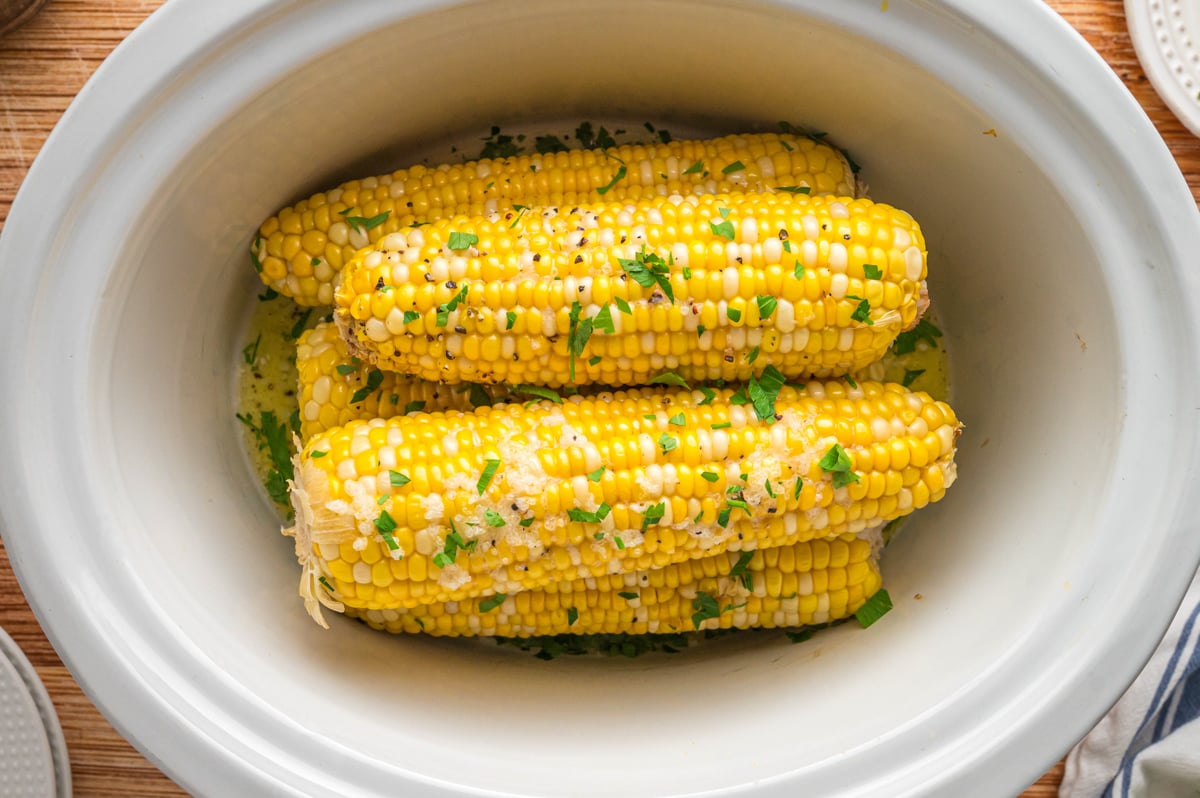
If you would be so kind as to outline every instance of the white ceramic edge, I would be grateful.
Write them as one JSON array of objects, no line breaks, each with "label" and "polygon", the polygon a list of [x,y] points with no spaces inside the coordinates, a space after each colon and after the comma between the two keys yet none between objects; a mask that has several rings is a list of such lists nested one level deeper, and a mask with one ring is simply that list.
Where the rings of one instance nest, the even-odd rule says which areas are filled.
[{"label": "white ceramic edge", "polygon": [[48,745],[52,763],[57,798],[69,798],[73,794],[68,750],[59,720],[51,698],[32,664],[17,644],[5,630],[0,629],[0,651],[13,666],[27,688],[40,717]]},{"label": "white ceramic edge", "polygon": [[[1127,636],[1095,643],[1082,661],[1056,663],[1028,693],[1043,700],[983,724],[971,739],[939,751],[940,778],[923,786],[941,795],[967,794],[1012,781],[1013,772],[1036,774],[1090,726],[1097,691],[1113,700],[1131,680],[1161,634],[1200,554],[1200,541],[1184,514],[1183,487],[1200,473],[1194,441],[1190,449],[1164,464],[1163,495],[1172,500],[1174,560],[1155,586],[1140,583],[1116,622],[1131,630]],[[133,666],[155,660],[154,653],[113,642],[101,632],[106,627],[81,600],[89,586],[86,575],[72,600],[55,600],[56,578],[25,566],[27,561],[49,561],[56,553],[51,542],[19,536],[9,546],[13,564],[54,644],[100,708],[152,758],[147,742],[170,755],[169,772],[185,785],[202,783],[223,794],[295,792],[261,774],[250,759],[238,759],[199,729],[183,711],[186,701],[174,701],[160,691],[174,686]],[[1099,109],[1118,108],[1129,125],[1120,130],[1122,145],[1145,170],[1143,199],[1171,229],[1172,260],[1181,264],[1200,247],[1193,201],[1168,152],[1142,112],[1098,56],[1079,59],[1077,34],[1041,3],[1005,4],[1003,11],[955,0],[944,5],[962,17],[979,21],[1016,52],[1041,52],[1034,66],[1040,74],[1054,74],[1057,86],[1070,86],[1085,113],[1102,129]],[[110,143],[115,120],[137,115],[138,97],[165,77],[138,68],[139,59],[150,62],[167,54],[197,56],[215,36],[282,3],[221,0],[207,4],[177,0],[150,18],[156,36],[135,33],[97,73],[120,78],[121,93],[89,83],[65,117],[74,125],[57,128],[29,173],[76,173],[76,166],[99,160]],[[1176,300],[1187,307],[1188,320],[1175,325],[1187,348],[1175,353],[1177,368],[1160,387],[1175,397],[1176,421],[1189,431],[1195,425],[1195,410],[1183,398],[1195,394],[1198,278],[1188,272],[1178,274],[1187,287]],[[17,234],[0,238],[0,256],[49,250],[51,245],[25,207],[67,207],[74,188],[39,178],[36,189],[20,192],[8,226],[22,230],[24,250],[14,244]],[[1119,652],[1128,665],[1081,681],[1077,678],[1088,663],[1105,661]],[[0,322],[6,349],[21,346],[20,312]],[[1140,615],[1162,619],[1154,627],[1132,623]],[[5,525],[25,521],[6,508]],[[1034,689],[1050,683],[1059,685],[1046,693]],[[1064,36],[1077,37],[1070,47],[1064,47]],[[0,386],[14,400],[11,386]],[[1072,717],[1074,722],[1050,719]]]},{"label": "white ceramic edge", "polygon": [[[1124,0],[1124,6],[1127,25],[1138,58],[1148,78],[1160,96],[1174,114],[1193,134],[1200,136],[1200,65],[1178,51],[1183,47],[1191,53],[1196,52],[1191,37],[1200,36],[1200,30],[1186,28],[1182,34],[1170,28],[1162,32],[1167,41],[1160,41],[1154,21],[1154,5],[1178,5],[1178,0]],[[1190,22],[1200,17],[1197,13],[1192,13]]]}]

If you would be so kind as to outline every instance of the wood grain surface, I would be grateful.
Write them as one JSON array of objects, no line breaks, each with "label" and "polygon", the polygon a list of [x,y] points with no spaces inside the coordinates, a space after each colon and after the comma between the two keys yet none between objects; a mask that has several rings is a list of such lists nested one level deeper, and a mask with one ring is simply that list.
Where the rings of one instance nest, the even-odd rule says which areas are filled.
[{"label": "wood grain surface", "polygon": [[[0,39],[0,227],[26,171],[61,114],[97,66],[126,35],[160,5],[162,0],[52,0],[32,22]],[[185,794],[120,736],[87,699],[52,649],[25,601],[0,542],[0,625],[17,641],[37,669],[55,703],[70,752],[76,794],[82,798],[158,796],[176,796]],[[1050,5],[1087,38],[1139,100],[1173,152],[1195,196],[1200,192],[1200,143],[1174,118],[1146,79],[1137,60],[1125,26],[1122,0],[1050,0]],[[1022,798],[1048,798],[1055,795],[1063,772],[1061,762],[1023,794]]]}]

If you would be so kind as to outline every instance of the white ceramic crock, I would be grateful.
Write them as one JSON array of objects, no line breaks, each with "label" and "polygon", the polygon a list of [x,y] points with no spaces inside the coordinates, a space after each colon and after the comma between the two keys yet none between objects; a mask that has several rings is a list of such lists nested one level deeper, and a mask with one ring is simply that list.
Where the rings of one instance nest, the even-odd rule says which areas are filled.
[{"label": "white ceramic crock", "polygon": [[[1191,195],[1153,127],[1098,56],[1040,1],[604,0],[587,1],[171,0],[121,47],[80,94],[30,171],[0,240],[0,275],[7,300],[0,318],[0,519],[7,548],[38,617],[79,681],[117,726],[183,786],[201,795],[501,795],[1010,796],[1039,775],[1108,708],[1151,652],[1200,557],[1196,514],[1200,225]],[[958,483],[943,504],[922,513],[887,553],[885,575],[897,609],[867,632],[844,627],[801,646],[779,639],[723,640],[671,658],[542,661],[472,644],[387,637],[346,621],[325,632],[309,621],[296,595],[297,565],[244,462],[232,409],[233,367],[256,284],[245,250],[260,219],[306,192],[391,165],[441,137],[507,123],[608,117],[737,130],[788,119],[829,131],[864,165],[875,196],[911,210],[928,233],[932,289],[954,354],[956,407],[965,422]]]}]

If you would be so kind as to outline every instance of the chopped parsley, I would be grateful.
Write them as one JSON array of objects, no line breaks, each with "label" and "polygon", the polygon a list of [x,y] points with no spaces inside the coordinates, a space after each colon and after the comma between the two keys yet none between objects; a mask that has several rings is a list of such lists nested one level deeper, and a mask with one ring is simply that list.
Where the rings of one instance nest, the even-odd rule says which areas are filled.
[{"label": "chopped parsley", "polygon": [[460,251],[465,250],[477,244],[479,240],[477,234],[452,231],[449,236],[447,247],[453,251]]},{"label": "chopped parsley", "polygon": [[776,496],[775,492],[772,486],[769,478],[764,480],[764,487],[765,491],[770,498],[775,498]]},{"label": "chopped parsley", "polygon": [[916,369],[914,370],[906,369],[901,382],[904,387],[911,387],[915,380],[925,373],[926,369]]},{"label": "chopped parsley", "polygon": [[261,331],[254,341],[242,349],[242,354],[245,364],[253,366],[257,359],[257,355],[262,336]]},{"label": "chopped parsley", "polygon": [[622,165],[621,164],[612,178],[606,185],[596,188],[596,192],[601,195],[605,194],[615,186],[617,182],[625,178],[627,174],[626,166]]},{"label": "chopped parsley", "polygon": [[883,275],[882,269],[878,265],[872,264],[864,264],[863,266],[864,274],[867,279],[881,279]]},{"label": "chopped parsley", "polygon": [[723,174],[727,175],[736,172],[745,170],[745,165],[739,160],[728,165],[721,170]]},{"label": "chopped parsley", "polygon": [[393,487],[402,487],[410,483],[411,479],[401,472],[393,470],[388,470],[390,485]]},{"label": "chopped parsley", "polygon": [[855,617],[863,629],[872,625],[890,611],[894,606],[886,590],[880,589],[869,598],[855,613]]},{"label": "chopped parsley", "polygon": [[332,584],[323,576],[319,576],[318,579],[319,583],[329,592],[332,594],[336,594],[336,591]]},{"label": "chopped parsley", "polygon": [[468,544],[464,541],[451,520],[450,525],[452,531],[446,536],[442,552],[434,556],[433,563],[440,568],[445,568],[454,563],[459,550],[473,551],[475,547],[475,540]]},{"label": "chopped parsley", "polygon": [[716,392],[706,386],[701,386],[698,388],[705,397],[702,401],[698,403],[698,406],[704,406],[712,403],[716,396]]},{"label": "chopped parsley", "polygon": [[294,411],[287,422],[280,422],[273,411],[260,411],[258,424],[254,423],[250,415],[235,414],[236,418],[251,430],[255,438],[258,449],[268,451],[272,467],[268,472],[264,482],[265,488],[272,499],[280,504],[289,505],[288,482],[294,478],[294,471],[289,444],[291,439],[289,432],[298,432],[299,424],[299,413]]},{"label": "chopped parsley", "polygon": [[678,426],[685,426],[686,422],[685,414],[681,413],[677,413],[668,419],[668,424]]},{"label": "chopped parsley", "polygon": [[549,400],[557,404],[562,404],[563,400],[559,393],[552,389],[540,386],[529,384],[519,384],[510,388],[515,393],[532,396],[542,399]]},{"label": "chopped parsley", "polygon": [[[624,271],[636,282],[641,286],[647,288],[657,285],[670,302],[674,303],[675,297],[670,282],[670,269],[668,263],[659,255],[647,252],[644,247],[637,254],[633,260],[618,258],[618,262]],[[620,307],[620,299],[617,306]]]},{"label": "chopped parsley", "polygon": [[466,301],[469,290],[469,285],[464,284],[451,300],[447,303],[437,306],[436,317],[436,324],[440,327],[445,327],[448,323],[450,313],[456,310],[460,304]]},{"label": "chopped parsley", "polygon": [[748,571],[748,566],[755,553],[754,549],[741,552],[737,561],[731,569],[729,573],[729,577],[739,579],[747,590],[753,590],[753,576]]},{"label": "chopped parsley", "polygon": [[472,408],[476,408],[488,406],[492,405],[492,398],[485,388],[479,384],[471,384],[469,390],[469,398]]},{"label": "chopped parsley", "polygon": [[294,340],[298,338],[305,329],[313,312],[313,308],[308,308],[297,320],[289,332],[289,338]]},{"label": "chopped parsley", "polygon": [[339,364],[336,367],[337,374],[345,376],[357,371],[357,366],[350,364]]},{"label": "chopped parsley", "polygon": [[803,487],[803,482],[801,477],[797,477],[795,481],[794,489],[793,494],[795,500],[799,500]]},{"label": "chopped parsley", "polygon": [[[365,232],[381,225],[388,219],[391,211],[385,211],[377,215],[369,218],[354,216],[345,216],[345,221],[353,228],[361,232]],[[317,265],[314,261],[313,265]]]},{"label": "chopped parsley", "polygon": [[938,348],[936,339],[942,337],[942,333],[936,326],[922,318],[913,329],[899,334],[893,345],[894,354],[901,355],[908,354],[915,351],[917,344],[922,341],[926,342],[931,348]]},{"label": "chopped parsley", "polygon": [[710,483],[714,483],[718,481],[720,477],[718,473],[707,471],[703,471],[700,475],[704,480]]},{"label": "chopped parsley", "polygon": [[515,204],[511,207],[518,212],[509,227],[509,229],[515,228],[525,213],[528,207],[524,205],[513,203]]},{"label": "chopped parsley", "polygon": [[499,513],[492,509],[488,508],[484,511],[485,520],[491,527],[501,527],[505,526],[506,522],[503,516]]},{"label": "chopped parsley", "polygon": [[805,275],[805,269],[803,265],[798,258],[794,263],[794,276],[798,279],[803,279]]},{"label": "chopped parsley", "polygon": [[648,384],[658,384],[667,385],[689,389],[690,387],[686,380],[674,372],[665,372],[650,379]]},{"label": "chopped parsley", "polygon": [[700,173],[703,169],[703,161],[697,160],[680,174],[685,175]]},{"label": "chopped parsley", "polygon": [[380,515],[374,521],[374,526],[381,536],[390,551],[396,551],[400,548],[393,534],[397,526],[395,521],[386,510],[382,510]]},{"label": "chopped parsley", "polygon": [[599,483],[606,470],[606,466],[602,466],[587,475],[588,480],[594,483]]},{"label": "chopped parsley", "polygon": [[615,326],[612,318],[611,309],[611,305],[606,304],[591,320],[592,324],[596,329],[600,329],[607,334],[613,334],[615,331]]},{"label": "chopped parsley", "polygon": [[776,297],[768,295],[761,295],[756,297],[756,301],[759,311],[760,318],[765,320],[771,317],[777,308],[778,302]]},{"label": "chopped parsley", "polygon": [[875,325],[869,314],[871,310],[869,300],[864,298],[860,301],[851,315],[852,320],[872,326]]},{"label": "chopped parsley", "polygon": [[515,323],[517,319],[517,314],[514,310],[506,311],[506,325],[505,330],[512,330]]},{"label": "chopped parsley", "polygon": [[852,483],[860,482],[860,477],[852,470],[853,464],[849,455],[840,444],[834,444],[818,463],[822,470],[833,475],[833,487],[839,488]]},{"label": "chopped parsley", "polygon": [[708,222],[710,229],[713,235],[732,241],[735,239],[736,229],[732,221],[724,219],[719,223]]},{"label": "chopped parsley", "polygon": [[578,610],[574,607],[568,607],[567,610],[567,621],[569,626],[575,624],[578,620],[579,615]]},{"label": "chopped parsley", "polygon": [[418,412],[424,409],[426,405],[425,401],[416,400],[406,403],[404,410],[404,414],[408,414],[414,412]]},{"label": "chopped parsley", "polygon": [[496,609],[504,603],[508,594],[501,593],[497,593],[489,597],[482,599],[479,604],[479,609],[480,613],[486,613]]},{"label": "chopped parsley", "polygon": [[309,453],[310,459],[317,459],[328,455],[328,451],[320,450],[315,450]]},{"label": "chopped parsley", "polygon": [[501,460],[489,458],[485,460],[485,466],[477,483],[477,491],[479,495],[483,495],[501,465]]},{"label": "chopped parsley", "polygon": [[786,378],[775,366],[769,366],[759,375],[751,377],[748,387],[748,393],[757,417],[761,420],[774,423],[776,414],[775,403],[781,389],[786,382]]},{"label": "chopped parsley", "polygon": [[407,325],[419,319],[422,315],[418,312],[410,310],[403,312],[403,324]]},{"label": "chopped parsley", "polygon": [[541,154],[547,154],[567,151],[568,148],[557,135],[547,135],[537,136],[535,140],[535,151]]},{"label": "chopped parsley", "polygon": [[698,591],[696,596],[693,600],[692,607],[695,611],[692,616],[692,620],[695,628],[699,629],[702,624],[707,620],[719,617],[721,613],[719,605],[716,599],[709,594],[703,591]]},{"label": "chopped parsley", "polygon": [[715,423],[710,426],[710,429],[715,430],[726,429],[732,427],[732,422],[725,422]]},{"label": "chopped parsley", "polygon": [[581,523],[601,523],[609,515],[611,508],[607,503],[603,503],[594,511],[588,511],[577,508],[571,508],[567,510],[570,520]]},{"label": "chopped parsley", "polygon": [[623,550],[626,548],[624,543],[622,539],[619,535],[614,535],[614,542],[618,550]]},{"label": "chopped parsley", "polygon": [[522,149],[515,141],[513,136],[500,133],[500,127],[492,126],[490,136],[483,138],[484,144],[479,157],[483,159],[495,159],[515,156],[521,153]]},{"label": "chopped parsley", "polygon": [[618,296],[619,297],[614,297],[614,301],[617,306],[619,311],[627,315],[632,315],[632,309],[626,300]]},{"label": "chopped parsley", "polygon": [[810,194],[811,188],[807,186],[777,186],[775,190],[796,194]]},{"label": "chopped parsley", "polygon": [[741,320],[742,314],[741,310],[735,308],[729,307],[726,312],[726,314],[730,321],[737,322]]},{"label": "chopped parsley", "polygon": [[760,347],[756,346],[746,355],[746,362],[749,364],[753,364],[757,359],[760,353]]},{"label": "chopped parsley", "polygon": [[641,530],[644,532],[648,527],[661,521],[665,514],[665,502],[660,502],[649,507],[644,510]]},{"label": "chopped parsley", "polygon": [[575,367],[575,360],[577,356],[581,356],[592,333],[594,324],[594,319],[590,318],[579,319],[583,308],[577,300],[572,302],[569,314],[568,345],[569,361],[569,377],[572,382],[576,380]]},{"label": "chopped parsley", "polygon": [[638,599],[638,594],[631,592],[623,591],[617,593],[618,596],[628,601],[633,601]]},{"label": "chopped parsley", "polygon": [[658,444],[661,450],[662,454],[666,454],[671,451],[677,448],[678,444],[677,439],[666,433],[662,433],[658,440]]},{"label": "chopped parsley", "polygon": [[378,369],[373,369],[368,373],[365,385],[357,390],[351,397],[351,404],[355,404],[363,402],[367,397],[381,386],[384,376],[383,372]]}]

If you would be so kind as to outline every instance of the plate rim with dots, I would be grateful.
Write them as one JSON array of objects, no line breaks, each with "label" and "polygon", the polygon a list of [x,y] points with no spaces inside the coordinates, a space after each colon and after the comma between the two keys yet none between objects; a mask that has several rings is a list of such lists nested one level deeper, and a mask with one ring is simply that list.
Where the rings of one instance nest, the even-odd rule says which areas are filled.
[{"label": "plate rim with dots", "polygon": [[1124,0],[1127,24],[1138,59],[1149,80],[1169,108],[1194,135],[1200,136],[1200,6],[1191,0]]}]

